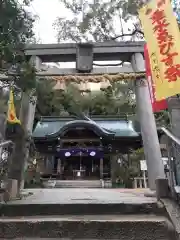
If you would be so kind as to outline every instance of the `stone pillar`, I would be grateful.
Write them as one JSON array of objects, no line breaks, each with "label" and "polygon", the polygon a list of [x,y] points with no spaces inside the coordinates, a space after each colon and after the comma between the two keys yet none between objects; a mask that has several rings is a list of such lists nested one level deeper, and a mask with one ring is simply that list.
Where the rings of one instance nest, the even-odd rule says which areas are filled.
[{"label": "stone pillar", "polygon": [[26,130],[29,136],[31,137],[32,135],[34,121],[36,106],[37,101],[37,97],[32,95],[31,94],[29,98],[29,102],[28,107],[29,105],[28,112],[28,116],[26,126]]},{"label": "stone pillar", "polygon": [[18,183],[16,179],[8,179],[6,183],[6,190],[4,194],[4,201],[6,202],[11,200],[15,200],[18,194],[18,185],[17,187]]},{"label": "stone pillar", "polygon": [[[162,160],[159,142],[154,115],[152,109],[149,92],[147,80],[145,79],[137,79],[135,82],[135,87],[136,99],[138,114],[139,119],[141,127],[141,131],[143,142],[146,161],[147,161],[148,175],[149,186],[151,190],[155,190],[156,188],[155,180],[158,178],[165,179],[164,166]],[[143,55],[139,53],[137,53],[132,56],[132,66],[134,71],[137,72],[145,72],[145,66],[144,62]]]},{"label": "stone pillar", "polygon": [[29,152],[30,144],[32,136],[32,132],[33,128],[35,113],[37,97],[35,96],[27,96],[27,95],[23,97],[27,99],[23,101],[26,101],[24,108],[28,107],[27,108],[24,112],[23,107],[22,108],[20,114],[20,118],[22,122],[22,126],[24,127],[25,141],[24,158],[22,161],[22,168],[21,181],[20,188],[23,189],[24,187],[24,174],[27,169],[28,164]]},{"label": "stone pillar", "polygon": [[180,138],[180,98],[176,97],[173,97],[168,99],[168,108],[170,115],[171,124],[171,128],[172,132],[175,136]]},{"label": "stone pillar", "polygon": [[57,172],[58,173],[62,174],[60,173],[62,172],[61,165],[61,159],[59,157],[58,159]]},{"label": "stone pillar", "polygon": [[49,172],[47,171],[48,167],[48,156],[46,156],[45,155],[44,160],[43,172],[45,173]]},{"label": "stone pillar", "polygon": [[119,167],[119,165],[117,161],[117,155],[112,155],[110,156],[111,168],[111,180],[112,184],[115,184],[116,182],[117,174],[116,176],[117,170]]},{"label": "stone pillar", "polygon": [[5,139],[5,135],[6,123],[6,114],[2,113],[0,113],[0,141],[3,141]]},{"label": "stone pillar", "polygon": [[38,70],[40,70],[42,66],[42,60],[37,56],[32,56],[30,59],[30,63]]},{"label": "stone pillar", "polygon": [[[172,133],[177,137],[180,138],[180,98],[176,97],[173,97],[168,99],[168,109],[170,114],[171,128]],[[180,146],[176,145],[176,150],[177,150],[176,152],[174,147],[174,149],[172,149],[174,156],[175,154],[176,162],[175,166],[176,172],[176,180],[179,185],[180,183]]]},{"label": "stone pillar", "polygon": [[[1,142],[5,140],[5,136],[6,122],[6,115],[4,113],[0,113],[0,142]],[[4,149],[0,148],[0,157],[2,153],[2,150]]]},{"label": "stone pillar", "polygon": [[[20,113],[20,117],[21,125],[17,126],[17,132],[13,138],[14,139],[10,138],[15,142],[15,146],[14,153],[12,159],[12,161],[9,172],[9,178],[12,179],[16,179],[18,183],[18,193],[20,189],[24,187],[24,182],[25,172],[29,155],[30,138],[31,138],[33,122],[33,114],[35,113],[35,109],[32,111],[31,107],[31,103],[29,101],[29,96],[25,93],[23,93],[22,97]],[[33,108],[36,108],[35,107],[33,104]]]},{"label": "stone pillar", "polygon": [[52,174],[54,169],[54,165],[55,157],[53,155],[49,157],[48,160],[48,171],[51,175]]},{"label": "stone pillar", "polygon": [[[35,92],[32,92],[29,97],[26,93],[22,93],[22,99],[21,104],[20,115],[21,125],[23,129],[23,133],[21,139],[17,140],[15,146],[14,162],[18,161],[19,162],[18,166],[14,166],[13,168],[17,170],[12,174],[18,181],[18,185],[19,189],[23,189],[24,187],[24,180],[25,172],[27,168],[29,153],[30,142],[32,134],[34,120],[36,105],[37,98],[32,94]],[[41,67],[42,62],[39,57],[33,56],[32,56],[30,60],[30,63],[35,66],[35,67],[38,71]]]},{"label": "stone pillar", "polygon": [[28,109],[28,102],[27,95],[23,94],[21,104],[20,115],[21,125],[17,126],[17,132],[11,140],[13,140],[15,144],[14,153],[12,157],[12,160],[9,172],[9,178],[12,179],[16,179],[18,184],[17,183],[18,189],[18,194],[20,189],[21,184],[21,180],[24,179],[24,164],[25,164],[24,160],[26,156],[25,148],[26,148],[25,124],[27,119]]},{"label": "stone pillar", "polygon": [[103,158],[101,158],[100,161],[100,179],[103,179]]}]

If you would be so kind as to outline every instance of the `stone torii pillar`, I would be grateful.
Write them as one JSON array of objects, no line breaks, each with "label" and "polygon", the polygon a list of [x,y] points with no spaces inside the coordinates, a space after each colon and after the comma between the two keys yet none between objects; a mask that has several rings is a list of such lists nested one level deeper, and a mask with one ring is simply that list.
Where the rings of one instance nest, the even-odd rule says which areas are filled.
[{"label": "stone torii pillar", "polygon": [[24,155],[22,167],[21,172],[21,178],[20,189],[23,189],[24,187],[24,179],[25,171],[27,170],[29,154],[30,147],[30,143],[32,135],[34,121],[37,98],[37,97],[32,94],[28,96],[24,93],[22,99],[21,109],[20,114],[21,123],[24,129],[25,138],[24,151]]},{"label": "stone torii pillar", "polygon": [[[149,188],[152,190],[156,190],[156,186],[155,181],[158,179],[165,179],[164,167],[161,154],[158,136],[157,133],[156,125],[154,116],[151,104],[148,86],[147,80],[145,79],[137,79],[135,82],[135,87],[136,99],[138,114],[139,119],[141,127],[141,132],[143,141],[145,157],[147,162],[148,174]],[[140,53],[135,53],[132,57],[132,61],[131,61],[134,72],[145,72],[145,65],[143,55]]]}]

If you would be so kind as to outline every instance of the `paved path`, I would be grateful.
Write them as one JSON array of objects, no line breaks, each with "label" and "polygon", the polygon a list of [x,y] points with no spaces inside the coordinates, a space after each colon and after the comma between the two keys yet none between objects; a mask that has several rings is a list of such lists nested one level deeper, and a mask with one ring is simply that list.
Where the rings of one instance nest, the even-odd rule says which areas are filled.
[{"label": "paved path", "polygon": [[24,191],[27,192],[32,192],[33,194],[21,200],[17,200],[10,203],[25,204],[58,204],[85,203],[100,203],[104,204],[111,203],[138,203],[136,204],[145,203],[149,203],[156,202],[156,198],[149,198],[144,196],[144,192],[148,190],[136,190],[130,189],[132,190],[122,189],[82,189],[84,188],[77,189],[73,188],[61,189],[54,188],[56,189],[28,189]]}]

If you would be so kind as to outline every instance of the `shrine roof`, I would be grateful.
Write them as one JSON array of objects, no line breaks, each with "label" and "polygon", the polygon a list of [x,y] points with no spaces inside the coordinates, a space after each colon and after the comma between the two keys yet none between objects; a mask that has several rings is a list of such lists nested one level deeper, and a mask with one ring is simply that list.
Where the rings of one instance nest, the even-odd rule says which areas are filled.
[{"label": "shrine roof", "polygon": [[117,138],[124,137],[139,137],[140,135],[140,130],[131,120],[121,119],[117,117],[104,117],[100,116],[102,117],[93,117],[92,116],[91,121],[85,120],[78,120],[71,117],[62,117],[64,118],[56,117],[42,117],[41,121],[38,122],[35,129],[33,133],[33,137],[37,139],[46,138],[56,138],[61,135],[61,133],[66,127],[66,131],[69,128],[82,126],[92,128],[90,129],[95,129],[98,135],[107,137],[109,136]]}]

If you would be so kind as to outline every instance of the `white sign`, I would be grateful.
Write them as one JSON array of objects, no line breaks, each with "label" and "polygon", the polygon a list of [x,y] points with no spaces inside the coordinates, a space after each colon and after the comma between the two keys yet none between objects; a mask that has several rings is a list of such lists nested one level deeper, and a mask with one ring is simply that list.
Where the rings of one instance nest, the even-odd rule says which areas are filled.
[{"label": "white sign", "polygon": [[6,151],[4,151],[1,156],[2,160],[4,161],[8,159],[9,153]]},{"label": "white sign", "polygon": [[79,177],[81,176],[81,172],[79,170],[77,173],[78,178]]},{"label": "white sign", "polygon": [[140,165],[141,171],[147,171],[147,167],[146,160],[140,160]]}]

